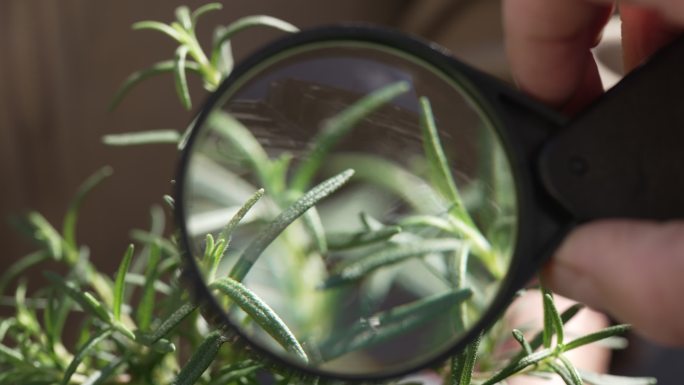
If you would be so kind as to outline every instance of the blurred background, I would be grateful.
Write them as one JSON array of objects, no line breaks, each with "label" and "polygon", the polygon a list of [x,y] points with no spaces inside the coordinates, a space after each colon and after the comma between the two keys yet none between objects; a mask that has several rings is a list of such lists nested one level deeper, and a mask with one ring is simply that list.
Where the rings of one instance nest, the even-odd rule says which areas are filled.
[{"label": "blurred background", "polygon": [[[162,203],[162,195],[171,193],[177,158],[176,146],[108,147],[102,144],[101,137],[106,134],[155,129],[185,129],[194,112],[184,110],[177,100],[171,75],[156,77],[135,88],[117,109],[111,112],[106,109],[117,89],[129,74],[159,61],[172,58],[175,46],[169,38],[153,31],[131,31],[130,24],[142,20],[172,21],[176,6],[185,5],[195,8],[208,2],[192,0],[99,1],[87,0],[1,0],[0,5],[0,218],[0,270],[32,250],[32,246],[13,229],[8,218],[19,217],[30,209],[41,212],[58,227],[67,205],[81,181],[104,165],[113,166],[114,174],[87,199],[82,208],[78,231],[80,242],[90,247],[92,258],[104,269],[113,270],[130,240],[129,233],[132,228],[145,228],[149,221],[149,206]],[[509,79],[502,40],[499,0],[250,0],[223,1],[224,10],[205,16],[198,29],[201,41],[209,41],[214,27],[247,15],[266,14],[283,19],[303,28],[343,21],[364,21],[394,27],[440,43],[465,62],[504,80]],[[626,375],[656,375],[664,385],[681,384],[684,370],[678,363],[684,359],[682,351],[663,349],[634,338],[630,348],[616,355],[615,371]],[[281,34],[268,29],[253,29],[238,36],[233,44],[238,60]],[[600,47],[597,54],[608,69],[607,82],[613,82],[620,76],[619,51],[615,38]],[[190,82],[196,110],[206,96],[199,82]],[[619,26],[605,34],[619,36]]]}]

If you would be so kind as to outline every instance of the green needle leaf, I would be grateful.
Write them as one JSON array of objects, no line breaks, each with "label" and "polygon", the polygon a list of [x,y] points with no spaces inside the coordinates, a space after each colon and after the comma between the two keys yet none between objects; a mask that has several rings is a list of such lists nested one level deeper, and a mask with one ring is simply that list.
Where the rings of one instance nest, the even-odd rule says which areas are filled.
[{"label": "green needle leaf", "polygon": [[48,251],[51,257],[59,261],[63,256],[63,240],[59,233],[47,220],[44,216],[37,212],[30,212],[27,216],[27,220],[34,230],[34,238],[43,244]]},{"label": "green needle leaf", "polygon": [[570,377],[571,383],[570,385],[583,385],[583,382],[577,370],[571,361],[564,355],[560,354],[558,358],[564,367],[567,371]]},{"label": "green needle leaf", "polygon": [[12,318],[7,318],[1,321],[0,322],[0,341],[3,341],[7,333],[10,329],[12,327],[16,325],[17,321],[16,319]]},{"label": "green needle leaf", "polygon": [[160,326],[151,334],[136,332],[136,338],[146,345],[152,345],[164,337],[197,308],[196,304],[186,303],[181,306],[162,322]]},{"label": "green needle leaf", "polygon": [[541,289],[542,293],[543,309],[543,346],[546,348],[550,348],[552,343],[552,338],[554,331],[555,327],[553,321],[552,309],[553,307],[553,300],[549,301],[547,300],[547,296],[549,292],[543,286]]},{"label": "green needle leaf", "polygon": [[212,282],[214,280],[216,273],[224,255],[225,250],[227,250],[230,244],[232,234],[240,222],[253,206],[263,197],[265,190],[263,189],[259,189],[244,203],[222,230],[218,239],[225,242],[224,246],[220,252],[214,252],[214,254],[208,277],[208,282]]},{"label": "green needle leaf", "polygon": [[17,325],[32,335],[36,336],[40,334],[40,330],[41,328],[35,311],[33,307],[29,307],[29,303],[27,303],[26,298],[27,286],[25,280],[22,280],[16,289],[14,299],[15,304]]},{"label": "green needle leaf", "polygon": [[329,195],[344,185],[354,174],[354,170],[347,170],[329,179],[324,181],[310,190],[286,209],[262,231],[256,237],[247,247],[238,260],[230,272],[230,277],[241,282],[261,254],[276,237],[288,226],[310,208]]},{"label": "green needle leaf", "polygon": [[248,162],[251,169],[255,170],[262,185],[272,194],[276,192],[269,184],[270,176],[270,168],[271,162],[263,147],[247,128],[241,123],[230,115],[222,111],[215,111],[209,115],[207,119],[208,123],[213,130],[227,140],[231,146],[236,151]]},{"label": "green needle leaf", "polygon": [[226,367],[220,369],[216,375],[211,379],[210,385],[223,385],[232,383],[238,380],[242,377],[248,376],[252,374],[256,371],[264,367],[264,364],[258,363],[249,360],[245,361],[241,361],[227,365]]},{"label": "green needle leaf", "polygon": [[[232,46],[230,40],[225,40],[221,45],[216,57],[212,57],[212,65],[219,70],[223,77],[227,77],[232,71],[234,67],[234,58],[232,50]],[[225,32],[227,28],[218,26],[214,32],[214,41],[218,40]]]},{"label": "green needle leaf", "polygon": [[263,188],[256,191],[240,208],[222,230],[219,236],[219,239],[223,239],[229,243],[231,239],[233,231],[237,228],[237,226],[244,217],[255,204],[262,198],[266,191]]},{"label": "green needle leaf", "polygon": [[377,231],[385,227],[386,227],[383,223],[366,212],[362,212],[359,214],[359,218],[365,229],[369,231]]},{"label": "green needle leaf", "polygon": [[3,294],[9,283],[28,269],[50,258],[50,254],[44,250],[39,250],[23,257],[6,269],[0,277],[0,294]]},{"label": "green needle leaf", "polygon": [[147,330],[151,324],[154,310],[155,300],[155,294],[154,283],[156,282],[158,274],[158,267],[161,257],[160,245],[155,242],[150,245],[150,255],[145,275],[145,283],[142,290],[141,296],[136,315],[136,319],[140,329],[143,330]]},{"label": "green needle leaf", "polygon": [[519,372],[527,367],[538,363],[554,355],[555,354],[554,350],[549,349],[545,349],[529,355],[516,362],[512,362],[480,385],[493,385]]},{"label": "green needle leaf", "polygon": [[533,353],[533,349],[532,348],[525,338],[523,334],[520,330],[516,329],[512,330],[512,334],[515,340],[520,344],[523,349],[524,352],[528,355]]},{"label": "green needle leaf", "polygon": [[121,317],[121,308],[124,296],[125,286],[125,280],[134,252],[134,245],[130,244],[119,266],[115,281],[113,305],[113,313],[115,321],[120,321]]},{"label": "green needle leaf", "polygon": [[[132,88],[148,78],[161,74],[173,72],[176,67],[176,61],[171,60],[159,62],[148,68],[136,72],[130,75],[116,93],[109,107],[110,111],[115,109]],[[199,74],[201,73],[199,63],[193,62],[185,61],[185,69]]]},{"label": "green needle leaf", "polygon": [[170,209],[174,210],[175,208],[175,200],[172,196],[168,195],[164,195],[163,198],[165,202],[169,207]]},{"label": "green needle leaf", "polygon": [[158,246],[166,253],[173,256],[178,255],[178,250],[174,244],[170,241],[162,237],[157,234],[147,231],[143,230],[131,230],[131,236],[134,240],[150,245],[156,244]]},{"label": "green needle leaf", "polygon": [[23,356],[20,352],[5,345],[0,343],[0,356],[6,360],[14,365],[21,366],[26,364],[25,358]]},{"label": "green needle leaf", "polygon": [[193,26],[196,26],[199,18],[207,13],[214,11],[222,10],[222,3],[208,3],[198,8],[192,12],[191,17]]},{"label": "green needle leaf", "polygon": [[181,135],[176,130],[152,130],[148,131],[106,135],[102,137],[102,142],[107,145],[114,146],[129,146],[138,145],[161,144],[178,144]]},{"label": "green needle leaf", "polygon": [[308,362],[308,358],[302,347],[287,326],[274,311],[255,294],[240,283],[230,278],[222,278],[209,285],[210,288],[218,290],[226,295],[246,313],[284,348],[289,352],[294,353],[305,362]]},{"label": "green needle leaf", "polygon": [[284,21],[270,16],[262,15],[255,15],[241,18],[227,26],[214,40],[211,58],[211,62],[215,64],[220,53],[221,47],[224,43],[228,41],[236,34],[246,29],[256,27],[269,27],[290,33],[298,32],[300,30],[293,25]]},{"label": "green needle leaf", "polygon": [[363,119],[393,99],[410,90],[409,82],[402,81],[390,85],[370,93],[325,122],[322,128],[313,139],[311,150],[302,157],[303,161],[294,173],[291,184],[291,188],[297,191],[302,191],[306,189],[326,158],[331,149],[344,137]]},{"label": "green needle leaf", "polygon": [[154,21],[141,21],[133,24],[132,27],[135,30],[142,30],[146,29],[158,31],[169,36],[178,42],[182,44],[183,42],[183,38],[181,34],[177,30],[170,26],[166,24],[160,22]]},{"label": "green needle leaf", "polygon": [[[561,318],[556,308],[551,294],[544,294],[543,298],[544,300],[544,317],[550,317],[548,322],[552,327],[557,337],[557,344],[562,345],[564,341],[564,336],[563,323]],[[546,319],[544,320],[545,326],[547,325]],[[549,334],[553,334],[552,330]]]},{"label": "green needle leaf", "polygon": [[323,255],[326,255],[328,252],[328,246],[324,228],[320,216],[316,207],[312,207],[303,214],[302,218],[306,227],[310,231],[315,243],[317,251]]},{"label": "green needle leaf", "polygon": [[127,362],[126,358],[121,358],[112,362],[106,366],[102,369],[95,372],[84,381],[81,385],[101,385],[105,383],[117,370]]},{"label": "green needle leaf", "polygon": [[[564,325],[575,316],[580,310],[584,308],[584,305],[576,303],[564,311],[561,315],[561,319]],[[532,351],[537,349],[542,346],[543,342],[543,332],[539,332],[530,340],[529,344]],[[514,362],[519,360],[526,355],[526,351],[521,351],[510,361]]]},{"label": "green needle leaf", "polygon": [[214,238],[212,234],[207,234],[205,238],[205,247],[203,259],[205,260],[209,260],[213,255],[215,247],[215,242]]},{"label": "green needle leaf", "polygon": [[73,304],[72,300],[64,299],[60,292],[59,295],[52,295],[49,299],[43,315],[44,321],[44,330],[49,342],[55,347],[61,344],[64,326]]},{"label": "green needle leaf", "polygon": [[73,359],[65,371],[64,375],[61,382],[62,385],[68,385],[70,381],[72,376],[76,371],[78,367],[84,359],[90,352],[96,346],[107,338],[111,335],[112,331],[111,329],[105,329],[96,334],[87,341],[79,350],[75,355]]},{"label": "green needle leaf", "polygon": [[189,31],[193,29],[194,26],[190,14],[190,9],[186,6],[179,6],[175,11],[176,17],[178,21],[183,28]]},{"label": "green needle leaf", "polygon": [[449,252],[459,250],[463,245],[462,241],[454,239],[428,239],[406,244],[389,246],[381,250],[368,255],[345,264],[334,274],[329,277],[319,286],[323,289],[335,287],[353,282],[362,278],[374,271],[382,267],[399,263],[410,258],[421,257],[428,254]]},{"label": "green needle leaf", "polygon": [[217,354],[222,344],[228,341],[219,331],[214,331],[208,335],[197,349],[186,365],[182,369],[173,382],[173,385],[194,385],[207,368],[210,366]]},{"label": "green needle leaf", "polygon": [[176,50],[175,59],[175,64],[174,69],[176,90],[182,104],[187,110],[191,109],[192,105],[188,86],[185,71],[186,63],[186,59],[189,49],[187,45],[182,45]]},{"label": "green needle leaf", "polygon": [[[435,192],[431,185],[413,173],[405,169],[396,163],[377,156],[354,153],[332,153],[325,161],[325,171],[332,173],[349,168],[356,170],[356,178],[379,187],[399,197],[412,206],[416,211],[430,213],[443,212],[447,205],[441,196]],[[420,194],[415,193],[420,190]]]},{"label": "green needle leaf", "polygon": [[133,341],[136,341],[136,337],[135,333],[131,330],[124,324],[121,322],[117,321],[113,321],[112,325],[114,329],[127,338]]},{"label": "green needle leaf", "polygon": [[51,272],[44,272],[45,277],[57,286],[61,290],[80,305],[83,310],[98,318],[109,325],[112,321],[112,316],[99,301],[88,292],[84,292],[81,288],[77,287],[71,282],[66,281],[60,276]]},{"label": "green needle leaf", "polygon": [[452,358],[451,365],[451,385],[470,385],[480,343],[482,338],[482,334],[480,334],[477,339],[467,346],[463,352]]},{"label": "green needle leaf", "polygon": [[70,203],[65,216],[63,224],[63,233],[64,239],[71,249],[76,250],[77,246],[75,237],[78,212],[86,196],[98,185],[105,179],[113,174],[113,169],[109,166],[105,166],[87,179],[78,189],[75,197]]},{"label": "green needle leaf", "polygon": [[391,309],[374,315],[365,320],[359,321],[343,332],[322,344],[318,353],[321,360],[326,361],[339,357],[347,353],[368,348],[420,327],[426,323],[432,321],[438,316],[445,313],[446,309],[451,309],[468,299],[472,296],[472,292],[469,288],[447,292],[395,307]]},{"label": "green needle leaf", "polygon": [[[551,361],[548,364],[555,373],[557,373],[566,385],[578,385],[575,381],[573,377],[565,367],[555,362]],[[581,381],[579,384],[582,385]]]},{"label": "green needle leaf", "polygon": [[342,250],[364,246],[384,241],[401,232],[402,228],[399,226],[387,226],[375,231],[365,231],[353,233],[330,233],[326,234],[327,243],[330,250]]},{"label": "green needle leaf", "polygon": [[176,347],[173,343],[168,340],[164,339],[161,339],[157,341],[151,346],[156,352],[163,354],[172,353],[176,351]]},{"label": "green needle leaf", "polygon": [[600,331],[583,336],[575,339],[563,345],[563,351],[568,351],[579,347],[585,345],[604,339],[616,336],[625,333],[630,330],[631,326],[626,324],[617,325],[611,326]]},{"label": "green needle leaf", "polygon": [[443,149],[435,122],[430,102],[427,97],[420,97],[420,103],[421,109],[420,120],[423,136],[423,144],[425,152],[433,178],[435,184],[442,194],[450,201],[453,206],[451,211],[455,213],[457,217],[474,228],[474,224],[464,205],[457,188],[447,159]]},{"label": "green needle leaf", "polygon": [[[487,259],[491,254],[491,246],[488,241],[474,225],[469,225],[458,218],[449,217],[445,219],[439,217],[428,215],[416,215],[404,217],[400,220],[399,225],[407,227],[411,226],[416,227],[431,227],[463,237],[469,241],[474,252],[479,256]],[[493,267],[496,261],[488,261],[484,261]]]}]

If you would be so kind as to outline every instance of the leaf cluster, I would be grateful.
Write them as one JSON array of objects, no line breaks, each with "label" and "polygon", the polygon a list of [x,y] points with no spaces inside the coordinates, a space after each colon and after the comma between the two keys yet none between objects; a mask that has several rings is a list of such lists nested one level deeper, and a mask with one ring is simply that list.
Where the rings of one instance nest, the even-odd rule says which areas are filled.
[{"label": "leaf cluster", "polygon": [[[325,122],[312,140],[303,161],[293,164],[291,154],[271,159],[248,129],[228,114],[212,114],[208,123],[242,155],[259,185],[218,232],[205,235],[203,254],[197,257],[211,290],[224,297],[230,309],[240,311],[285,350],[305,361],[324,361],[374,346],[408,330],[419,329],[446,308],[458,309],[454,327],[464,331],[482,310],[474,299],[481,290],[469,268],[474,264],[493,278],[502,279],[506,268],[497,245],[478,226],[453,175],[427,98],[420,98],[420,126],[428,176],[423,176],[392,162],[369,155],[333,153],[335,146],[369,115],[411,88],[408,83],[401,82],[373,91]],[[24,257],[0,276],[1,306],[10,306],[16,315],[0,322],[0,384],[257,384],[264,375],[277,384],[318,382],[317,378],[304,380],[241,347],[231,332],[209,323],[179,283],[180,253],[174,236],[164,230],[164,210],[153,207],[151,229],[132,231],[133,243],[121,255],[118,270],[111,276],[98,270],[85,246],[77,243],[76,228],[79,209],[85,197],[113,171],[104,167],[82,185],[66,212],[61,229],[57,229],[38,212],[28,214],[23,228],[38,250]],[[287,237],[296,222],[303,226],[311,245],[298,245],[289,252],[326,256],[333,252],[366,250],[336,265],[317,285],[318,290],[335,290],[369,280],[409,260],[420,262],[450,289],[373,315],[371,319],[382,327],[358,323],[332,336],[313,355],[288,327],[279,314],[242,282],[257,261],[277,237]],[[496,350],[501,328],[496,327],[451,359],[450,364],[437,370],[446,383],[489,385],[501,383],[515,374],[558,375],[567,385],[652,384],[654,379],[629,379],[585,373],[575,368],[564,353],[587,344],[611,338],[629,329],[623,324],[569,340],[563,326],[581,309],[577,305],[559,314],[550,291],[543,294],[544,329],[528,341],[519,329],[512,332],[521,349],[507,362],[483,363]],[[266,26],[289,32],[298,31],[293,25],[267,16],[250,16],[216,29],[210,50],[204,52],[196,36],[197,22],[204,14],[221,9],[221,4],[211,3],[192,11],[186,7],[176,9],[176,20],[169,24],[152,21],[137,22],[133,28],[157,30],[178,42],[174,58],[130,75],[113,101],[113,107],[138,83],[157,74],[173,73],[178,97],[187,109],[192,107],[186,73],[199,74],[207,90],[212,92],[234,67],[230,41],[239,32],[255,26]],[[402,217],[395,223],[386,223],[360,212],[361,229],[351,232],[328,232],[323,225],[316,206],[354,179],[368,181],[402,198],[417,214]],[[263,223],[239,252],[232,242],[235,233],[258,203],[268,199],[280,211],[272,218],[261,218]],[[157,143],[183,144],[184,135],[166,129],[141,133],[106,136],[104,142],[115,146]],[[62,273],[44,272],[46,283],[26,282],[24,272],[42,267],[46,261],[57,265]],[[433,268],[426,260],[432,255],[444,259],[448,274]],[[426,196],[448,208],[437,214],[427,204]],[[227,253],[235,251],[238,256],[224,275]],[[414,186],[425,186],[425,195],[416,197]],[[68,330],[77,330],[73,338],[67,338]],[[173,198],[164,198],[173,211]]]}]

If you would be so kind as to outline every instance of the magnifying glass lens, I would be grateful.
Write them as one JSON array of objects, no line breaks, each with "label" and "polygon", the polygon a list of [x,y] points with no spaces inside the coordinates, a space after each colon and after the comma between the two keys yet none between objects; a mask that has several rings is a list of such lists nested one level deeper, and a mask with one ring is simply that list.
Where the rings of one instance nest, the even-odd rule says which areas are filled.
[{"label": "magnifying glass lens", "polygon": [[457,82],[424,61],[395,49],[368,43],[334,41],[300,46],[277,54],[246,71],[223,90],[214,106],[201,120],[192,139],[183,188],[186,231],[194,260],[208,289],[230,323],[253,344],[297,366],[334,375],[361,376],[398,372],[436,358],[460,340],[489,308],[508,269],[515,241],[517,208],[510,168],[492,124]]}]

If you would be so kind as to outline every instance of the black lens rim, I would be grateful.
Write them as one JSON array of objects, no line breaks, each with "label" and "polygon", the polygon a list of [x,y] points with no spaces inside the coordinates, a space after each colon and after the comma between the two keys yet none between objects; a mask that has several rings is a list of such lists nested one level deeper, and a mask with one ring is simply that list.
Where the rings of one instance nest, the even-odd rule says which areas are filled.
[{"label": "black lens rim", "polygon": [[[265,47],[238,65],[231,74],[207,100],[192,124],[192,129],[180,157],[175,186],[176,207],[175,216],[184,262],[183,277],[189,287],[193,300],[200,304],[213,321],[227,325],[249,345],[269,360],[286,368],[294,368],[303,373],[324,378],[357,382],[362,381],[381,381],[403,376],[444,361],[450,356],[462,350],[496,322],[520,288],[532,275],[537,268],[539,262],[532,263],[532,259],[540,261],[546,258],[531,258],[529,252],[538,249],[534,237],[526,230],[537,222],[525,214],[537,211],[533,198],[534,194],[533,178],[524,155],[505,125],[505,116],[501,116],[492,97],[498,97],[498,92],[492,92],[491,87],[498,88],[498,83],[489,77],[455,59],[443,47],[389,29],[371,25],[348,24],[321,27],[292,34]],[[491,120],[494,130],[501,139],[502,147],[509,158],[514,181],[518,213],[516,245],[510,263],[510,267],[490,308],[463,338],[445,351],[418,364],[399,370],[368,375],[347,374],[322,370],[305,366],[268,350],[241,333],[238,327],[234,327],[205,284],[201,273],[190,252],[191,248],[185,221],[184,192],[187,166],[191,158],[191,149],[206,118],[220,100],[227,89],[256,65],[285,50],[306,44],[336,40],[355,41],[384,45],[422,59],[462,85],[465,92]]]}]

